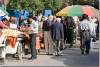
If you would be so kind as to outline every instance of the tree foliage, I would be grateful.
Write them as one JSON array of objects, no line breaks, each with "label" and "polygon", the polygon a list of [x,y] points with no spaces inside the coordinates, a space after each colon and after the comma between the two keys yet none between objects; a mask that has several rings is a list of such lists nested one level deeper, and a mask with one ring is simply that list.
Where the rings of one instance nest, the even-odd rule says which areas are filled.
[{"label": "tree foliage", "polygon": [[36,12],[40,12],[44,9],[46,8],[50,8],[54,10],[55,12],[58,11],[63,8],[69,5],[71,5],[75,4],[73,5],[78,4],[90,4],[94,3],[94,0],[10,0],[9,4],[7,6],[8,9],[26,9],[30,11],[30,12],[34,12],[32,11]]}]

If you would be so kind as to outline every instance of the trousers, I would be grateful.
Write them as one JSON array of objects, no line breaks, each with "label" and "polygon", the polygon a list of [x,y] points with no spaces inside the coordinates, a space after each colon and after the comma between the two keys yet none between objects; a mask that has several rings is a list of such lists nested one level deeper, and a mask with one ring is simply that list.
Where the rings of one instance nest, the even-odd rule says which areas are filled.
[{"label": "trousers", "polygon": [[54,40],[54,49],[57,54],[58,55],[60,51],[61,43],[61,41],[59,40]]},{"label": "trousers", "polygon": [[37,58],[37,54],[36,45],[36,38],[37,34],[35,32],[34,34],[30,34],[30,38],[31,38],[30,42],[31,54],[32,59],[33,58]]},{"label": "trousers", "polygon": [[80,38],[81,46],[80,47],[82,52],[85,51],[89,53],[90,47],[90,43],[91,39],[90,36],[90,32],[87,30],[81,30],[80,33]]},{"label": "trousers", "polygon": [[44,31],[44,41],[45,49],[47,54],[53,54],[53,40],[52,40],[50,31]]}]

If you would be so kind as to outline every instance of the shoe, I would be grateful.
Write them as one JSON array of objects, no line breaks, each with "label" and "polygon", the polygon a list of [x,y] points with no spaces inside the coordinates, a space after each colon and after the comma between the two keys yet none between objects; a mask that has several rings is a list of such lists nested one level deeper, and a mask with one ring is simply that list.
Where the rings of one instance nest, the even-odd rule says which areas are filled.
[{"label": "shoe", "polygon": [[84,52],[87,54],[85,55],[89,55],[89,52],[88,51]]},{"label": "shoe", "polygon": [[63,54],[59,54],[56,56],[63,56]]},{"label": "shoe", "polygon": [[49,53],[46,53],[46,55],[49,55]]},{"label": "shoe", "polygon": [[62,55],[62,51],[59,51],[58,54],[61,55]]},{"label": "shoe", "polygon": [[28,49],[25,49],[25,53],[24,51],[25,55],[28,55],[29,54]]},{"label": "shoe", "polygon": [[54,55],[57,56],[59,56],[59,54]]},{"label": "shoe", "polygon": [[54,54],[48,53],[45,54],[48,55],[52,55]]},{"label": "shoe", "polygon": [[54,54],[50,54],[48,55],[52,55]]},{"label": "shoe", "polygon": [[33,57],[29,58],[29,60],[33,60],[38,59],[36,57]]},{"label": "shoe", "polygon": [[54,57],[56,54],[57,53],[53,53]]},{"label": "shoe", "polygon": [[55,57],[57,54],[56,50],[53,54]]},{"label": "shoe", "polygon": [[73,46],[74,45],[70,45],[69,48],[72,48]]},{"label": "shoe", "polygon": [[84,51],[82,51],[81,54],[84,55]]},{"label": "shoe", "polygon": [[89,55],[89,53],[86,53],[86,55]]}]

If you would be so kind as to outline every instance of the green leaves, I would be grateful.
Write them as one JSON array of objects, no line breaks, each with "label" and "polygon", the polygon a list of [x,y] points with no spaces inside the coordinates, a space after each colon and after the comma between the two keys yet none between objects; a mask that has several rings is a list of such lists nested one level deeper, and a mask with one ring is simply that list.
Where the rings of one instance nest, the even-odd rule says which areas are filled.
[{"label": "green leaves", "polygon": [[35,13],[37,11],[41,11],[45,8],[50,8],[56,10],[56,9],[60,9],[62,7],[62,3],[61,2],[60,4],[61,0],[21,0],[23,1],[17,0],[10,0],[10,3],[6,6],[9,6],[6,8],[11,9],[28,9],[31,13],[34,9]]},{"label": "green leaves", "polygon": [[[56,12],[67,6],[66,4],[72,5],[72,4],[76,5],[74,4],[83,4],[87,3],[88,4],[94,1],[92,0],[10,0],[9,4],[7,6],[8,9],[26,9],[30,11],[32,13],[34,10],[36,14],[37,11],[42,12],[43,9],[48,8],[52,9]],[[66,6],[65,7],[65,5],[66,5]]]},{"label": "green leaves", "polygon": [[25,0],[20,4],[18,4],[22,6],[20,7],[23,9],[28,9],[29,5],[29,0]]}]

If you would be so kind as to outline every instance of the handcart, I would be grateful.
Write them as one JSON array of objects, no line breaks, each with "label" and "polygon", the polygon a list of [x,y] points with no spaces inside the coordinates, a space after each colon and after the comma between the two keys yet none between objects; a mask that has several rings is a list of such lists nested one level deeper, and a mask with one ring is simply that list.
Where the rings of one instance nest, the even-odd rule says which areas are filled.
[{"label": "handcart", "polygon": [[[22,44],[21,42],[23,38],[18,35],[24,34],[23,33],[17,30],[7,29],[3,29],[0,33],[1,33],[0,40],[0,55],[2,59],[3,57],[4,61],[6,59],[6,55],[9,54],[17,54],[20,61],[21,60],[22,60],[23,53]],[[9,42],[8,44],[9,40],[14,42],[15,40],[15,42],[12,46]]]}]

